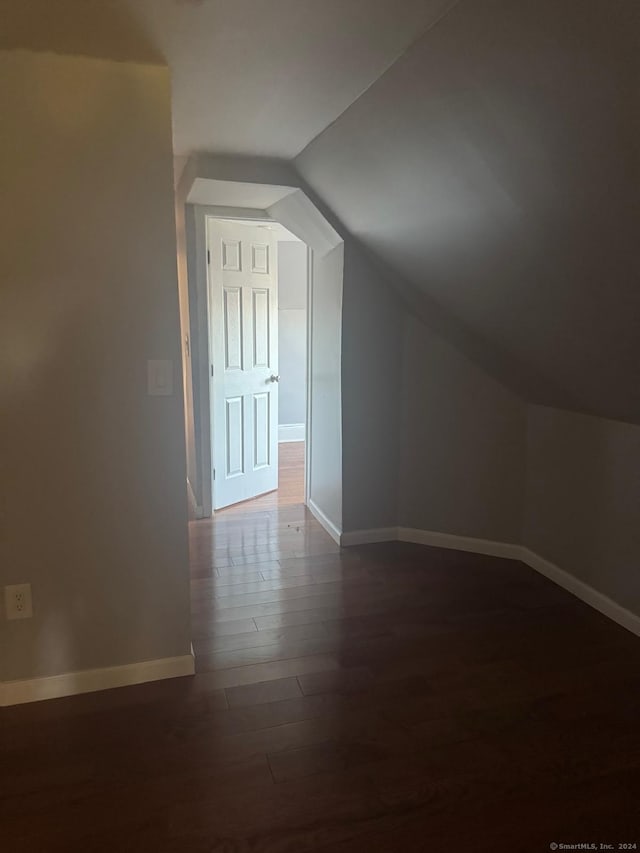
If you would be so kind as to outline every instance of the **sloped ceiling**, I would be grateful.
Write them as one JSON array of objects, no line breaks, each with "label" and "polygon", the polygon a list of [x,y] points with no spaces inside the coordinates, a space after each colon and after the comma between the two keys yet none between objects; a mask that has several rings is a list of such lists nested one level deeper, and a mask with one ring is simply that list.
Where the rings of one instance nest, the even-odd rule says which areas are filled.
[{"label": "sloped ceiling", "polygon": [[397,0],[124,0],[133,15],[167,59],[172,72],[174,116],[174,146],[176,153],[208,152],[292,158],[337,117],[451,4],[453,0],[402,0],[400,13]]},{"label": "sloped ceiling", "polygon": [[397,0],[0,0],[0,47],[22,47],[145,62],[167,61],[172,74],[175,154],[182,155],[198,152],[294,157],[387,69],[421,33],[457,0],[402,0],[399,10]]},{"label": "sloped ceiling", "polygon": [[528,400],[640,423],[640,2],[633,0],[227,0],[0,0],[0,48],[23,47],[170,65],[174,96],[174,142],[178,155],[201,151],[294,158],[298,172],[355,236],[416,294],[424,316],[438,316],[440,327],[494,373]]},{"label": "sloped ceiling", "polygon": [[464,0],[423,37],[295,161],[299,172],[357,238],[484,342],[489,361],[500,359],[503,374],[526,399],[618,419],[640,422],[640,4],[633,0],[605,3],[580,0]]}]

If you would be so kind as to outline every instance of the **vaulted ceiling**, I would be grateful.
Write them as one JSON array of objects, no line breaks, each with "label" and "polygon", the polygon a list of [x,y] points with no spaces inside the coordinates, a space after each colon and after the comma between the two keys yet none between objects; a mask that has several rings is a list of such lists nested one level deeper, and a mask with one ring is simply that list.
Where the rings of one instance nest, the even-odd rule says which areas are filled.
[{"label": "vaulted ceiling", "polygon": [[292,158],[332,122],[403,53],[405,49],[456,0],[401,0],[400,9],[397,0],[0,0],[0,47],[26,47],[144,62],[167,61],[172,73],[175,151],[179,156],[199,151]]},{"label": "vaulted ceiling", "polygon": [[627,0],[227,0],[0,0],[0,47],[22,47],[170,64],[173,83],[175,149],[179,155],[199,151],[293,158],[297,169],[355,237],[473,339],[475,352],[526,399],[640,423],[640,2]]},{"label": "vaulted ceiling", "polygon": [[640,4],[633,0],[605,3],[580,0],[464,0],[425,35],[295,161],[300,172],[355,236],[481,339],[508,382],[530,400],[640,423]]}]

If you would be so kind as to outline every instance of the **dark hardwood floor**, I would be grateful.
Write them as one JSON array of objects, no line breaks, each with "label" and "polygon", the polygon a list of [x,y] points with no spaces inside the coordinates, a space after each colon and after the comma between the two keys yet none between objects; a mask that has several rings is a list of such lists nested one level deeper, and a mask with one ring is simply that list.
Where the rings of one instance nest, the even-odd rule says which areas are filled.
[{"label": "dark hardwood floor", "polygon": [[191,523],[193,638],[197,661],[197,676],[4,710],[0,738],[0,848],[4,851],[125,851],[167,853],[298,853],[317,849],[329,853],[546,851],[552,843],[640,843],[640,641],[520,563],[409,544],[380,544],[340,551],[301,505],[220,513],[215,520]]}]

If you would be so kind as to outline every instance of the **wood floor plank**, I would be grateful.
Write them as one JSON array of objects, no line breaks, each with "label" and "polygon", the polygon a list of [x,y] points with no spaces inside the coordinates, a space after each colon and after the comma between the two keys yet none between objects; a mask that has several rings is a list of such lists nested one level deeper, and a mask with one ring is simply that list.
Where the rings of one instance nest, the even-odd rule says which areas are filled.
[{"label": "wood floor plank", "polygon": [[276,644],[290,644],[296,641],[317,638],[325,638],[330,636],[330,629],[321,622],[283,629],[277,629],[269,631],[256,631],[254,622],[254,630],[249,633],[228,635],[203,639],[194,642],[194,648],[196,655],[207,654],[217,651],[231,651],[256,647],[260,645],[269,646]]},{"label": "wood floor plank", "polygon": [[194,580],[191,584],[192,594],[203,598],[212,597],[220,598],[230,596],[277,590],[318,583],[314,575],[310,574],[287,577],[278,577],[274,579],[265,579],[258,573],[251,578],[241,577],[213,578]]},{"label": "wood floor plank", "polygon": [[273,681],[260,682],[226,689],[225,693],[230,709],[250,705],[262,704],[300,697],[302,695],[298,681],[294,676]]},{"label": "wood floor plank", "polygon": [[196,661],[197,671],[207,676],[208,686],[212,689],[222,689],[264,681],[280,679],[285,677],[302,675],[311,672],[339,668],[338,662],[331,655],[313,655],[305,657],[271,661],[252,665],[247,665],[219,670],[210,671],[205,664],[201,669]]},{"label": "wood floor plank", "polygon": [[192,620],[192,629],[195,636],[204,636],[212,638],[214,637],[229,636],[237,634],[244,634],[258,630],[255,622],[251,617],[247,618],[232,620],[213,620],[209,619],[205,620],[202,626],[202,633],[199,634],[195,620]]},{"label": "wood floor plank", "polygon": [[340,652],[341,642],[340,638],[331,636],[327,635],[285,642],[247,647],[241,649],[216,651],[199,655],[198,664],[201,670],[222,670],[252,665],[264,662],[282,661],[292,659]]},{"label": "wood floor plank", "polygon": [[[325,596],[332,593],[340,595],[350,591],[356,596],[360,583],[368,596],[376,587],[376,582],[368,581],[324,581],[317,582],[312,578],[305,584],[300,583],[291,585],[275,584],[266,584],[266,589],[234,591],[216,591],[215,589],[197,590],[192,596],[194,603],[194,612],[209,607],[218,607],[222,606],[232,608],[240,606],[244,607],[275,602],[286,606],[285,602],[297,599],[309,599],[315,596]],[[382,590],[382,585],[378,583],[378,588]]]},{"label": "wood floor plank", "polygon": [[216,600],[199,602],[197,608],[193,608],[194,620],[197,624],[201,615],[203,619],[214,619],[219,623],[227,621],[237,621],[265,616],[276,615],[320,608],[330,606],[340,605],[343,601],[340,592],[334,592],[296,598],[288,600],[278,600],[265,603],[245,606],[239,605],[227,608],[224,604],[219,604]]},{"label": "wood floor plank", "polygon": [[374,680],[372,671],[364,667],[303,674],[298,679],[302,693],[306,696],[328,693],[337,693],[361,691],[371,686]]},{"label": "wood floor plank", "polygon": [[340,605],[296,611],[290,611],[269,616],[259,616],[253,619],[259,630],[272,630],[336,620],[345,617],[346,609]]}]

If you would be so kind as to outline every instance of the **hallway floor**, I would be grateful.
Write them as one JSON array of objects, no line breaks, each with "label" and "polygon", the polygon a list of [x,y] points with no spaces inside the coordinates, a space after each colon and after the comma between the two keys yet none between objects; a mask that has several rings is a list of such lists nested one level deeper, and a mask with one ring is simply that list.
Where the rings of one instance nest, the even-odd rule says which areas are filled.
[{"label": "hallway floor", "polygon": [[340,550],[301,504],[227,514],[190,524],[194,645],[197,676],[6,709],[0,728],[0,819],[4,849],[21,853],[122,853],[304,853],[396,853],[491,853],[548,850],[551,842],[640,842],[637,806],[640,793],[640,641],[520,563],[399,542]]},{"label": "hallway floor", "polygon": [[304,476],[305,454],[305,442],[283,442],[278,445],[278,489],[247,501],[232,505],[216,512],[219,517],[242,513],[287,506],[296,506],[304,503],[305,489]]}]

